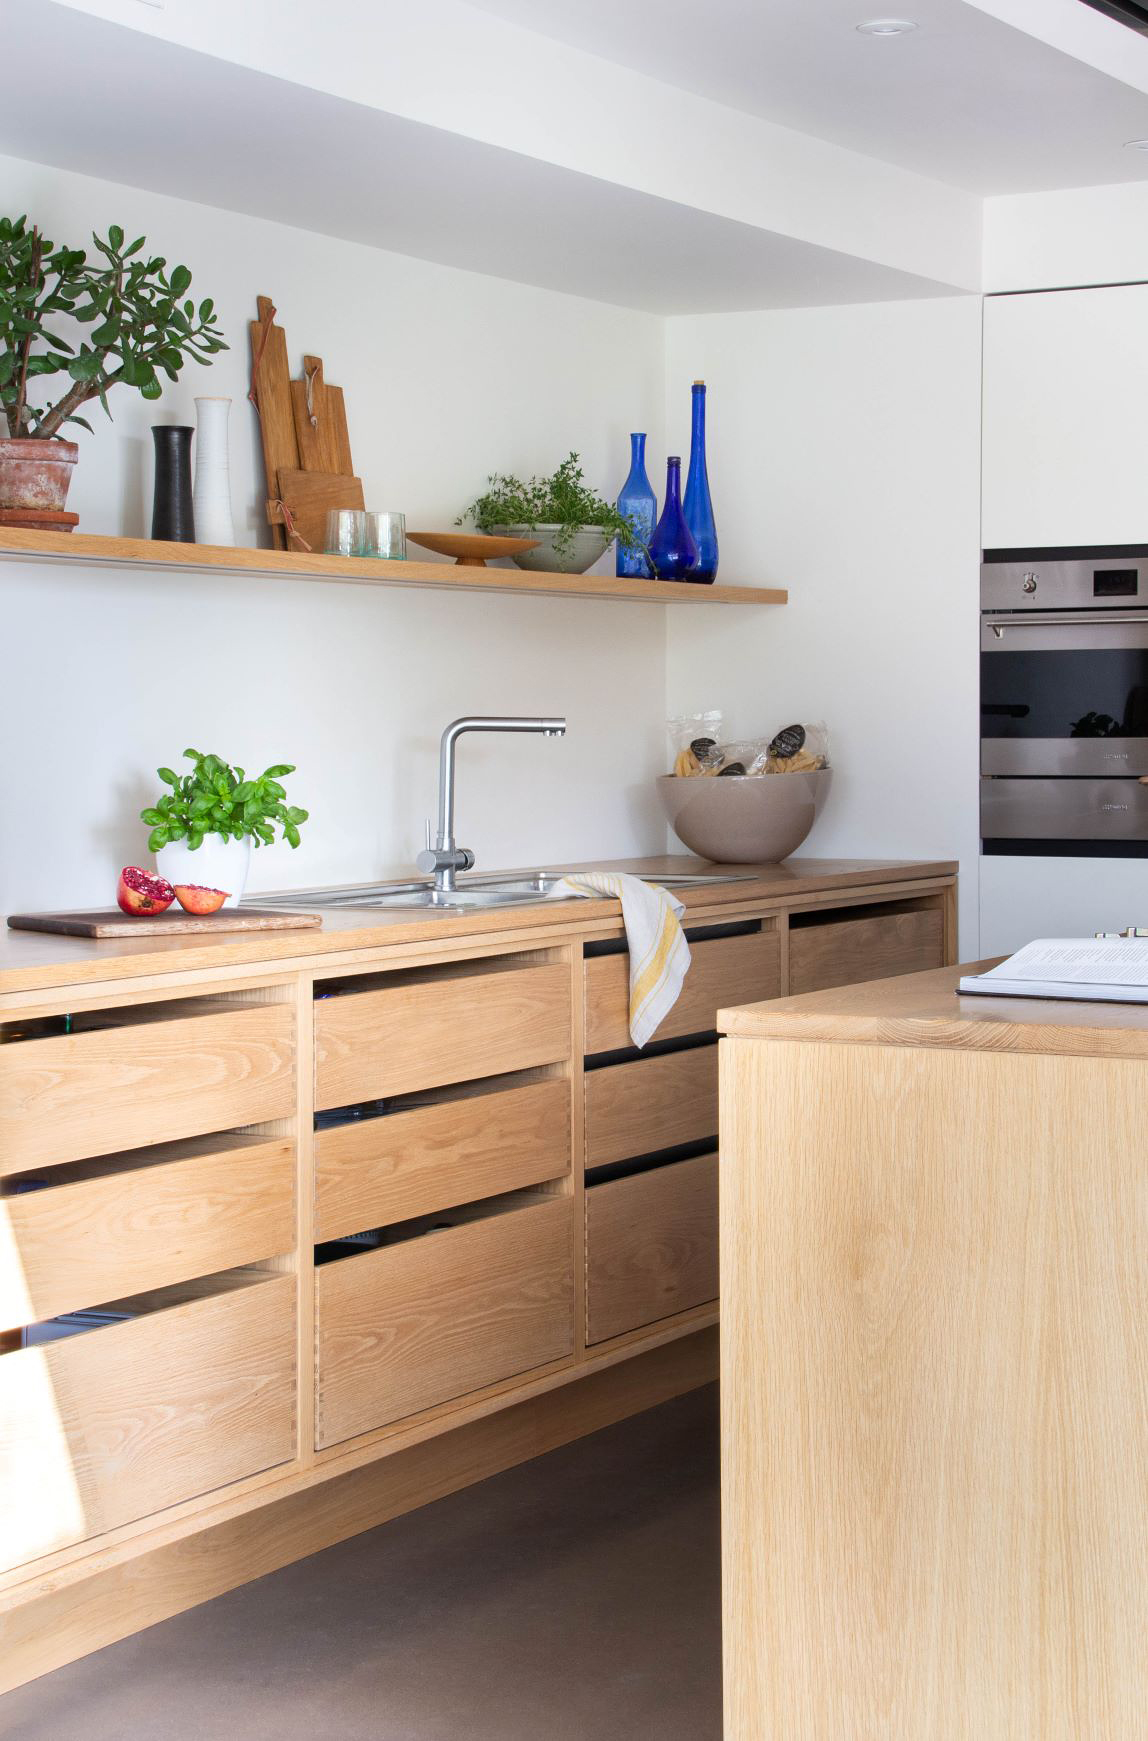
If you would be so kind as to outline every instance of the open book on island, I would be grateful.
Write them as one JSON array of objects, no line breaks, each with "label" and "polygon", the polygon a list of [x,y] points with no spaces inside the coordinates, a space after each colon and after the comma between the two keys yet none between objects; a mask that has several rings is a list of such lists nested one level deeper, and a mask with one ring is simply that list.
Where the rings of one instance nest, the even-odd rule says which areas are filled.
[{"label": "open book on island", "polygon": [[963,977],[958,986],[959,994],[1148,1004],[1148,938],[1043,939],[1032,942],[987,972]]}]

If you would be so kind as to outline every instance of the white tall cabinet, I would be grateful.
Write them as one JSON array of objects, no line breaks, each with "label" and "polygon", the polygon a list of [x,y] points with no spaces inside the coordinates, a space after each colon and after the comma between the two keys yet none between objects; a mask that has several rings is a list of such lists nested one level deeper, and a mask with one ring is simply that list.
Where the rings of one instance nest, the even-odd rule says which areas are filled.
[{"label": "white tall cabinet", "polygon": [[[1148,285],[1135,285],[989,297],[984,308],[982,530],[986,549],[1148,543]],[[1148,923],[1148,860],[986,857],[980,867],[981,952],[986,955],[1009,952],[1035,936],[1062,936]]]},{"label": "white tall cabinet", "polygon": [[1148,543],[1148,284],[989,297],[984,312],[983,484],[982,523],[985,548],[1134,543]]}]

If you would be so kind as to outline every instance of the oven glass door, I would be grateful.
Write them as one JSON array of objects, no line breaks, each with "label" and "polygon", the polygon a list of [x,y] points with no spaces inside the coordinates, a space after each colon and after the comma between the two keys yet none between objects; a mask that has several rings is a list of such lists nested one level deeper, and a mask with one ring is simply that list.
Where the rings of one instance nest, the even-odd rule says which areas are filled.
[{"label": "oven glass door", "polygon": [[982,773],[991,776],[1111,776],[1148,774],[1148,620],[1099,621],[1082,613],[1074,619],[984,619],[982,631],[981,676]]}]

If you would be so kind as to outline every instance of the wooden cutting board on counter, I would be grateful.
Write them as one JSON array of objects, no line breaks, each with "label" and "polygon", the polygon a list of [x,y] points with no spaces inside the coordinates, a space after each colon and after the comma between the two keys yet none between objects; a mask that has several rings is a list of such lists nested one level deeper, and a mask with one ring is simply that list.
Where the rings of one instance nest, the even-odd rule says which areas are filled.
[{"label": "wooden cutting board on counter", "polygon": [[242,906],[209,915],[190,915],[181,910],[146,916],[126,915],[118,909],[51,912],[10,915],[7,921],[9,928],[61,934],[87,938],[109,938],[163,936],[273,930],[318,929],[323,923],[319,913],[268,911]]},{"label": "wooden cutting board on counter", "polygon": [[[338,509],[363,510],[364,502],[361,480],[356,477],[281,468],[278,475],[280,501],[292,515],[292,525],[287,540],[287,549],[300,550],[309,545],[311,552],[323,552],[325,545],[327,511]],[[270,516],[283,515],[275,502],[268,502]]]}]

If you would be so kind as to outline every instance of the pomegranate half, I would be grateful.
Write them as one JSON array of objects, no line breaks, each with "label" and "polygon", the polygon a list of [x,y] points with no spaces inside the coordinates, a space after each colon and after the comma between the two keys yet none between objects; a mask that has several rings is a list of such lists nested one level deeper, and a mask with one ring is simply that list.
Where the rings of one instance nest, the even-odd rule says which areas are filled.
[{"label": "pomegranate half", "polygon": [[205,915],[217,912],[229,897],[229,892],[199,885],[175,885],[174,892],[176,898],[183,909],[190,914]]},{"label": "pomegranate half", "polygon": [[134,916],[154,916],[165,911],[175,899],[175,889],[163,878],[138,866],[130,866],[121,870],[117,892],[117,902],[122,912]]}]

